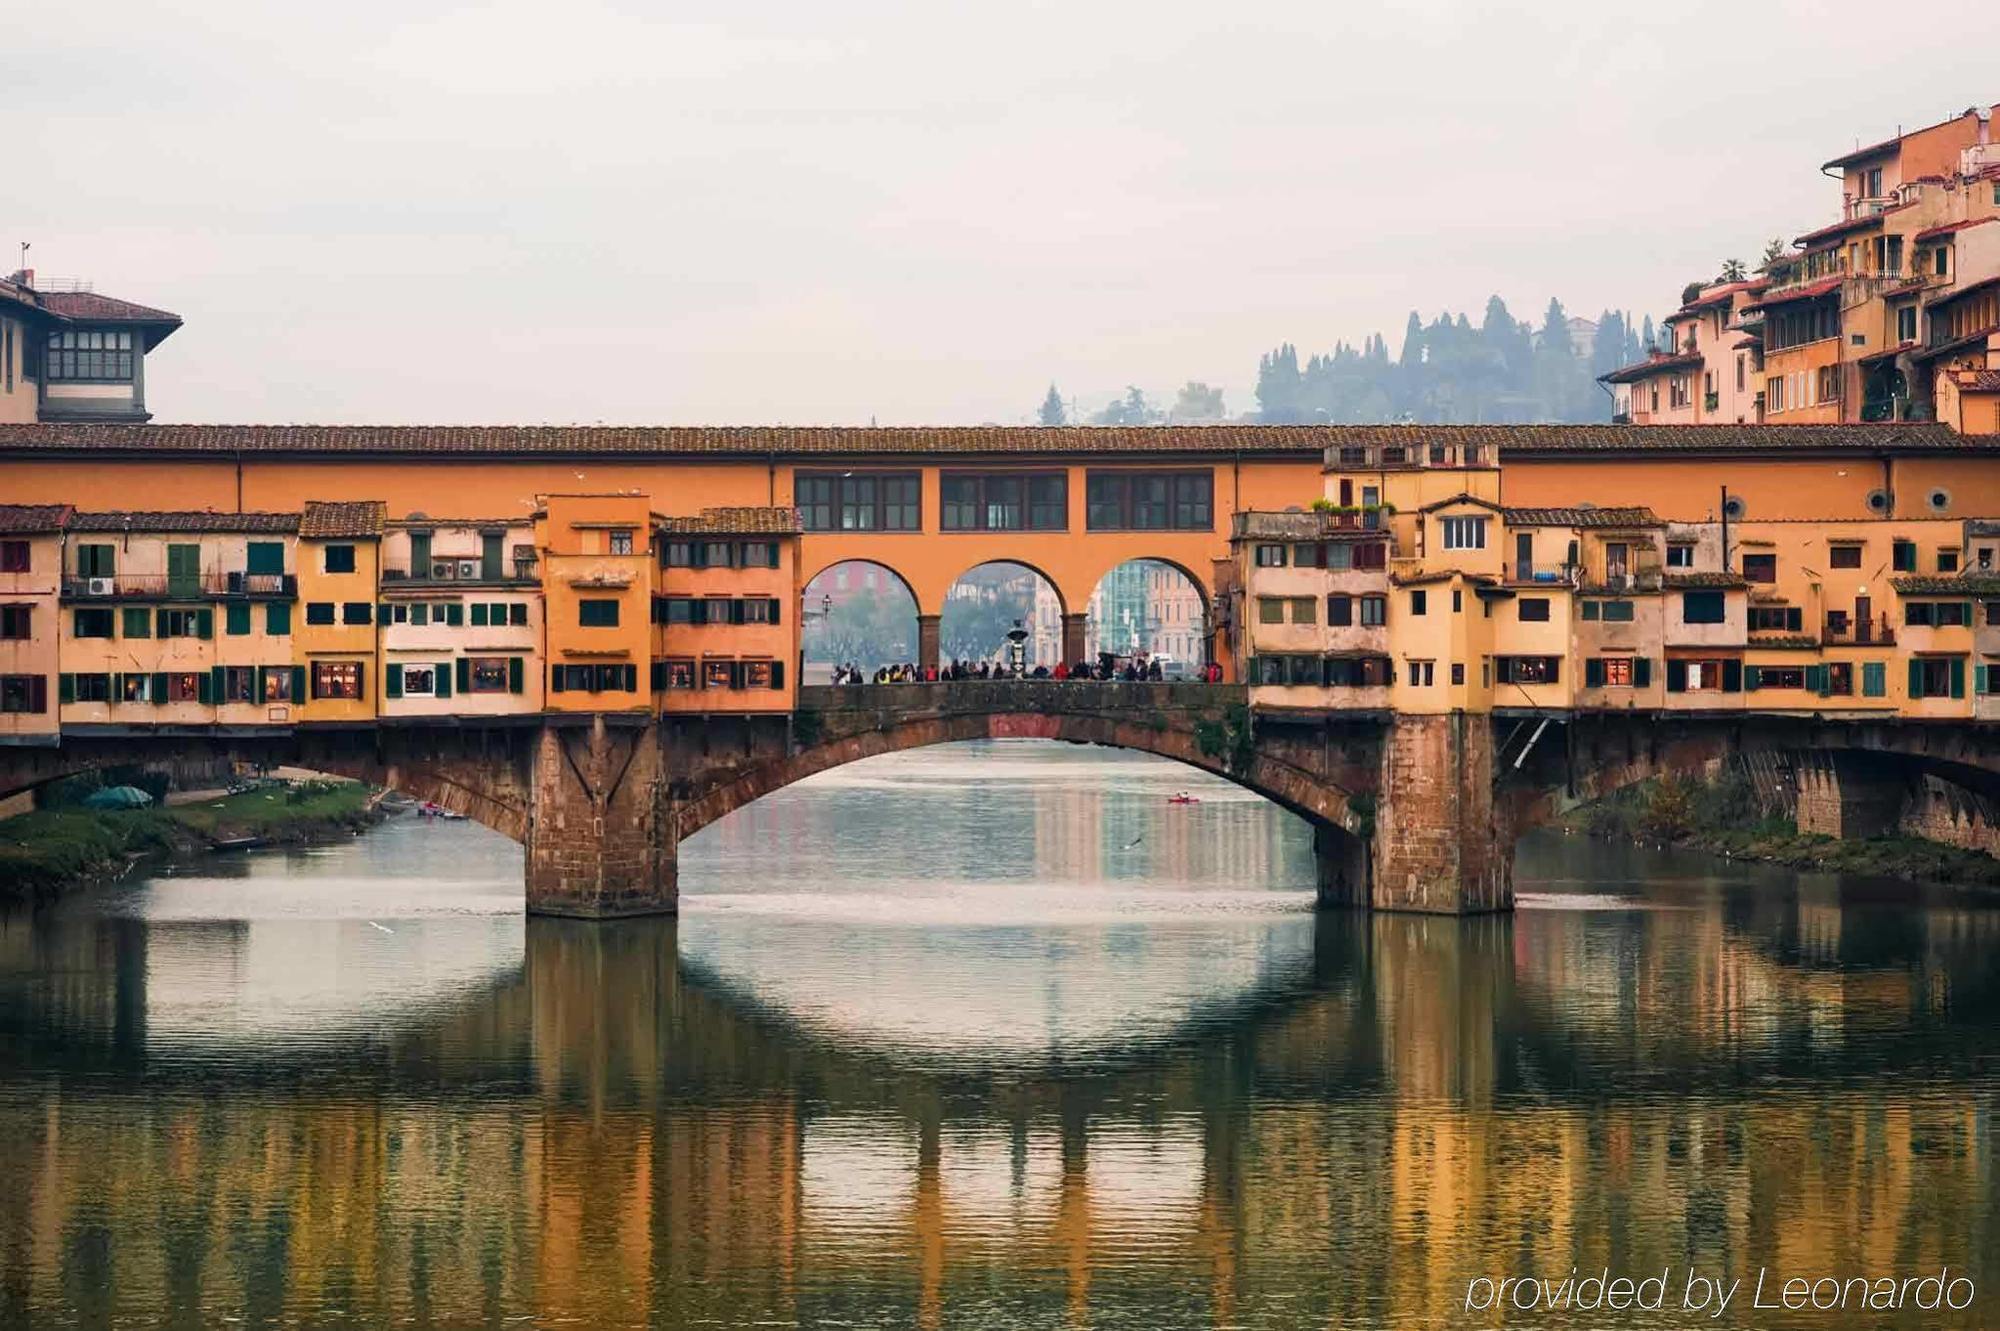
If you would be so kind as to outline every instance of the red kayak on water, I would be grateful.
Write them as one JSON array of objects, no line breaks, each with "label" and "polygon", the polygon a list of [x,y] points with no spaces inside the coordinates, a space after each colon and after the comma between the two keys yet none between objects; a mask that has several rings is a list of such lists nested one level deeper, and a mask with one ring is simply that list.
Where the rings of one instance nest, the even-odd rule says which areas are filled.
[{"label": "red kayak on water", "polygon": [[1184,805],[1199,804],[1199,799],[1184,791],[1168,797],[1167,803],[1175,805]]}]

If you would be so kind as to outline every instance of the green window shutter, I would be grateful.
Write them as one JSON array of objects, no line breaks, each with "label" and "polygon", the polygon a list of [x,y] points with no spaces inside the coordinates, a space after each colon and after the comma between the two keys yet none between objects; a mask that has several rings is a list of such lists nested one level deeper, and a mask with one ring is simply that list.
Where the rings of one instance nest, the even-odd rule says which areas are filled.
[{"label": "green window shutter", "polygon": [[1587,600],[1581,603],[1581,619],[1585,621],[1598,621],[1600,616],[1600,607],[1598,602]]},{"label": "green window shutter", "polygon": [[58,702],[66,704],[75,702],[75,676],[71,673],[61,673],[58,679]]},{"label": "green window shutter", "polygon": [[1802,607],[1788,607],[1786,613],[1787,631],[1795,633],[1802,631]]},{"label": "green window shutter", "polygon": [[166,637],[168,632],[168,612],[163,609],[155,612],[155,636]]},{"label": "green window shutter", "polygon": [[1752,666],[1745,666],[1742,672],[1742,686],[1744,691],[1758,691],[1761,681],[1759,668]]},{"label": "green window shutter", "polygon": [[769,599],[768,622],[772,625],[778,625],[780,621],[780,611],[781,599],[774,597]]},{"label": "green window shutter", "polygon": [[1913,657],[1908,664],[1908,697],[1913,700],[1920,700],[1923,696],[1922,662]]},{"label": "green window shutter", "polygon": [[1973,601],[1968,600],[1963,603],[1961,623],[1969,628],[1975,624],[1974,612],[1975,608]]},{"label": "green window shutter", "polygon": [[454,675],[457,686],[461,693],[470,693],[470,663],[468,658],[460,657],[454,661]]},{"label": "green window shutter", "polygon": [[484,603],[472,603],[470,607],[470,622],[473,627],[485,627],[488,623],[488,606]]},{"label": "green window shutter", "polygon": [[412,626],[427,626],[430,621],[430,608],[426,603],[418,602],[408,606],[408,623]]},{"label": "green window shutter", "polygon": [[197,702],[204,704],[211,704],[218,691],[213,686],[214,675],[219,674],[220,667],[199,676],[197,680]]},{"label": "green window shutter", "polygon": [[403,697],[403,666],[396,663],[391,663],[385,666],[384,693],[386,698],[397,699]]},{"label": "green window shutter", "polygon": [[624,692],[637,692],[637,675],[636,664],[626,664],[622,668]]},{"label": "green window shutter", "polygon": [[1724,660],[1722,678],[1724,692],[1742,692],[1744,685],[1744,668],[1741,662],[1736,660]]},{"label": "green window shutter", "polygon": [[1867,697],[1886,697],[1886,664],[1882,662],[1866,662],[1862,666],[1863,686],[1863,694]]},{"label": "green window shutter", "polygon": [[564,667],[552,664],[549,668],[549,675],[548,692],[556,693],[565,691]]},{"label": "green window shutter", "polygon": [[167,674],[163,672],[155,672],[151,678],[151,699],[154,705],[163,705],[167,698]]},{"label": "green window shutter", "polygon": [[1666,664],[1666,693],[1682,693],[1686,691],[1686,664],[1683,660],[1669,659]]},{"label": "green window shutter", "polygon": [[771,672],[771,688],[775,691],[782,690],[784,686],[784,664],[781,660],[772,663]]},{"label": "green window shutter", "polygon": [[290,603],[280,602],[271,602],[266,604],[266,614],[265,633],[274,636],[285,636],[290,634],[291,608]]},{"label": "green window shutter", "polygon": [[218,704],[222,703],[227,699],[225,667],[215,665],[210,672],[210,695],[208,701]]},{"label": "green window shutter", "polygon": [[[445,698],[452,696],[452,680],[454,672],[447,667],[447,663],[439,663],[434,669],[434,691],[436,697]],[[462,687],[458,690],[462,693],[466,690]]]},{"label": "green window shutter", "polygon": [[462,626],[464,621],[464,606],[460,603],[451,603],[443,607],[445,614],[445,619],[448,626],[455,627]]},{"label": "green window shutter", "polygon": [[523,602],[517,602],[509,605],[509,624],[516,626],[525,626],[527,622],[527,604]]},{"label": "green window shutter", "polygon": [[253,542],[246,544],[246,571],[253,575],[278,575],[283,573],[283,544],[276,542]]},{"label": "green window shutter", "polygon": [[356,679],[357,684],[355,701],[361,701],[365,699],[366,693],[366,665],[362,664],[358,669]]},{"label": "green window shutter", "polygon": [[409,537],[410,547],[410,567],[407,575],[413,579],[427,579],[431,572],[432,535],[428,532],[412,532]]},{"label": "green window shutter", "polygon": [[1633,679],[1635,687],[1648,687],[1650,683],[1650,671],[1651,663],[1650,658],[1636,657],[1633,664]]},{"label": "green window shutter", "polygon": [[306,669],[302,666],[292,666],[291,671],[292,681],[291,700],[294,705],[306,702]]},{"label": "green window shutter", "polygon": [[246,603],[233,603],[225,606],[225,632],[231,636],[244,636],[251,632],[251,607]]},{"label": "green window shutter", "polygon": [[199,639],[208,640],[213,638],[213,613],[211,608],[201,608],[194,612],[196,635]]},{"label": "green window shutter", "polygon": [[519,657],[510,657],[508,661],[508,684],[509,692],[513,694],[520,694],[524,692],[524,666],[523,659]]},{"label": "green window shutter", "polygon": [[259,665],[255,667],[253,677],[253,702],[262,704],[267,694],[269,667]]},{"label": "green window shutter", "polygon": [[1965,698],[1965,658],[1956,657],[1951,659],[1949,670],[1950,696],[1955,699]]},{"label": "green window shutter", "polygon": [[1974,684],[1976,693],[1981,694],[1988,692],[1988,668],[1985,664],[1981,663],[1975,666]]},{"label": "green window shutter", "polygon": [[1603,687],[1605,682],[1605,668],[1602,660],[1595,658],[1586,658],[1585,663],[1585,687],[1590,688]]},{"label": "green window shutter", "polygon": [[122,636],[128,638],[143,638],[151,636],[152,621],[150,612],[144,608],[127,607],[122,610]]}]

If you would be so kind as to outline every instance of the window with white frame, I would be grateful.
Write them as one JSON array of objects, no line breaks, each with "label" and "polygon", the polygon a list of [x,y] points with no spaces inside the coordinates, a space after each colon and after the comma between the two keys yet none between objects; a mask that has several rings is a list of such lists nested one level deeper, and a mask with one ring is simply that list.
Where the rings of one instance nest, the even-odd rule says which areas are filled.
[{"label": "window with white frame", "polygon": [[1455,516],[1441,519],[1444,550],[1473,550],[1486,548],[1486,532],[1488,520],[1485,516]]}]

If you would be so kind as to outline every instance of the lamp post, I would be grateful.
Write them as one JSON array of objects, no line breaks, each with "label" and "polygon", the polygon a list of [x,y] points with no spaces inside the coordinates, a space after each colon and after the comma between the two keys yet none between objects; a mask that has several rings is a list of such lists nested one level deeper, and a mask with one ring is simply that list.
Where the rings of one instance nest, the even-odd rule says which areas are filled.
[{"label": "lamp post", "polygon": [[1025,675],[1025,642],[1029,635],[1018,618],[1014,623],[1014,627],[1007,633],[1009,664],[1015,676]]}]

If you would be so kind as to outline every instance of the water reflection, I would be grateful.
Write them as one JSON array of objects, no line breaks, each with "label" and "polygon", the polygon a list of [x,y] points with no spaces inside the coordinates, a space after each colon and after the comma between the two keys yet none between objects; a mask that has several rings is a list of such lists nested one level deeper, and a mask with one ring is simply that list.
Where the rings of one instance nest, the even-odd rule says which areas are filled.
[{"label": "water reflection", "polygon": [[[1051,765],[975,794],[996,822],[1041,797],[1023,786],[1070,784],[1063,844],[1182,846],[1123,875],[1062,856],[1032,872],[1000,829],[980,832],[995,861],[931,879],[921,921],[874,918],[841,902],[914,877],[937,806],[922,800],[900,835],[797,800],[787,863],[753,859],[737,823],[695,848],[686,918],[603,926],[479,913],[511,851],[472,829],[411,826],[340,850],[384,858],[356,887],[352,860],[253,861],[249,877],[141,887],[0,926],[0,1325],[459,1325],[1460,1326],[1470,1276],[1586,1268],[1973,1273],[1982,1293],[1968,1314],[1817,1315],[1793,1325],[1985,1325],[1996,1266],[1994,910],[1954,895],[1742,870],[1549,838],[1523,849],[1522,884],[1535,909],[1477,922],[1292,913],[1296,880],[1231,874],[1229,820],[1267,820],[1240,839],[1286,866],[1301,834],[1274,812],[1217,802],[1214,834],[1170,823],[1147,781],[1191,782],[1173,770],[1093,781],[1087,753],[1051,749]],[[196,948],[184,931],[217,928],[205,902],[246,940]],[[389,949],[323,983],[316,948],[366,956]],[[322,929],[270,934],[272,921],[310,919],[324,898]],[[297,977],[251,953],[299,947]],[[958,1025],[993,1022],[990,1046]]]}]

